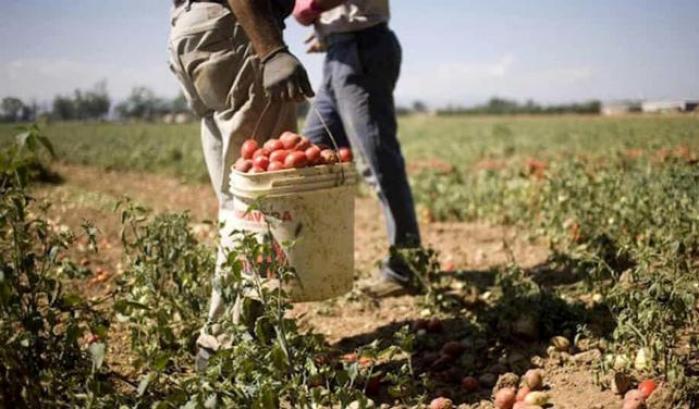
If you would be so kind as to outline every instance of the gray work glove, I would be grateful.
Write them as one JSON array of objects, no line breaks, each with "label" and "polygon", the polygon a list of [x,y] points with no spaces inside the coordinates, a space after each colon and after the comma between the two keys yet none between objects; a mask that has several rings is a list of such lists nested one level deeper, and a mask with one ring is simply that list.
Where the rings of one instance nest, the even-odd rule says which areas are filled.
[{"label": "gray work glove", "polygon": [[272,53],[262,60],[263,78],[263,85],[269,96],[272,100],[293,101],[300,102],[307,98],[313,97],[314,93],[310,84],[307,73],[305,69],[298,59],[285,48],[283,48]]}]

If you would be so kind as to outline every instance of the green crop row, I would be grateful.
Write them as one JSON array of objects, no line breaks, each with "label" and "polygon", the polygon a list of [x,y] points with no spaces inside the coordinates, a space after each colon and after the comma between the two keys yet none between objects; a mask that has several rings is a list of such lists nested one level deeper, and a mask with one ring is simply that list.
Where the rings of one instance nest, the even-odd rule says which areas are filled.
[{"label": "green crop row", "polygon": [[[540,117],[449,117],[409,116],[399,120],[401,141],[410,169],[438,166],[442,162],[465,168],[475,166],[483,162],[526,156],[537,156],[544,152],[601,154],[611,150],[630,149],[645,147],[657,148],[682,144],[699,148],[699,120],[691,116],[638,116],[614,118],[570,116]],[[89,123],[69,122],[42,125],[42,130],[54,143],[59,158],[69,163],[81,164],[116,170],[130,170],[162,173],[183,178],[190,181],[204,181],[207,177],[200,145],[199,124],[174,125],[151,123]],[[6,144],[17,131],[14,125],[0,125],[0,144]]]}]

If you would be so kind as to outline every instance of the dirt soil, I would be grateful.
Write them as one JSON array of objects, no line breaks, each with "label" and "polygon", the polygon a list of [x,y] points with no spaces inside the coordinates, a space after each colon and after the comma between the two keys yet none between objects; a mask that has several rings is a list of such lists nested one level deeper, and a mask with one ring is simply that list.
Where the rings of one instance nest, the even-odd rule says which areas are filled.
[{"label": "dirt soil", "polygon": [[[125,195],[157,212],[188,211],[192,216],[195,231],[200,237],[213,245],[216,233],[207,221],[216,218],[216,201],[210,186],[185,184],[174,178],[148,174],[105,171],[94,168],[58,164],[53,167],[65,179],[61,184],[36,187],[35,197],[48,199],[53,204],[49,214],[52,223],[78,230],[85,219],[93,222],[99,230],[100,251],[96,254],[86,251],[85,241],[77,250],[77,256],[95,272],[95,277],[86,284],[88,295],[99,296],[105,294],[116,276],[122,273],[119,217],[112,209]],[[492,269],[513,260],[525,269],[533,269],[545,263],[549,250],[510,227],[494,226],[483,223],[429,223],[420,225],[425,244],[439,251],[444,271],[457,271],[477,282],[492,278]],[[419,297],[409,295],[379,299],[355,291],[347,297],[327,302],[298,304],[293,311],[303,328],[310,328],[325,335],[329,342],[345,352],[351,351],[353,347],[380,337],[389,337],[401,325],[422,317]],[[546,367],[546,382],[555,408],[580,409],[621,407],[621,399],[608,390],[602,390],[594,384],[589,360],[582,356],[564,361],[538,357],[537,352],[545,357],[546,342],[533,345],[517,346],[523,355],[534,360],[537,366]],[[358,280],[367,279],[387,250],[387,243],[379,205],[372,197],[358,196],[356,200],[355,255]],[[464,398],[459,392],[453,396],[461,408],[490,408],[488,389]],[[122,333],[112,336],[112,355],[118,357],[127,357],[127,344]],[[128,373],[128,362],[112,362],[119,372]],[[378,397],[385,407],[390,407],[390,398]],[[459,324],[446,322],[446,334]]]}]

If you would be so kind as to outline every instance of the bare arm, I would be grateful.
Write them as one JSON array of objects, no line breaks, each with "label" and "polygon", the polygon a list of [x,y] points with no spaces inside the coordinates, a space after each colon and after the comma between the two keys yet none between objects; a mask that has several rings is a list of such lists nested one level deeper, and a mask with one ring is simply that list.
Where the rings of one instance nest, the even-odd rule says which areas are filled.
[{"label": "bare arm", "polygon": [[269,0],[227,0],[239,23],[242,27],[250,40],[255,51],[260,58],[264,60],[267,56],[285,46],[283,41],[282,34],[273,16]]},{"label": "bare arm", "polygon": [[247,35],[254,49],[262,64],[262,84],[271,100],[296,101],[301,101],[314,95],[306,71],[298,59],[289,52],[284,43],[281,30],[275,20],[269,0],[227,0],[239,23]]}]

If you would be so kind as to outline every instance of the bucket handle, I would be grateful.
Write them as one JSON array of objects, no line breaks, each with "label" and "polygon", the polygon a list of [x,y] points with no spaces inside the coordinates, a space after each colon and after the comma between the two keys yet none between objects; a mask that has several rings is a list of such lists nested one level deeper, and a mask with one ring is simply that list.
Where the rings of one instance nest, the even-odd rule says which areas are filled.
[{"label": "bucket handle", "polygon": [[253,139],[257,139],[259,128],[261,124],[264,117],[271,106],[272,100],[268,98],[265,106],[262,112],[259,117],[253,130],[252,137]]},{"label": "bucket handle", "polygon": [[[308,101],[310,104],[312,109],[319,120],[325,131],[326,131],[332,142],[336,152],[339,152],[339,147],[335,138],[333,134],[322,115],[316,106],[312,102]],[[346,180],[344,169],[340,164],[341,180],[340,185],[344,185]]]}]

